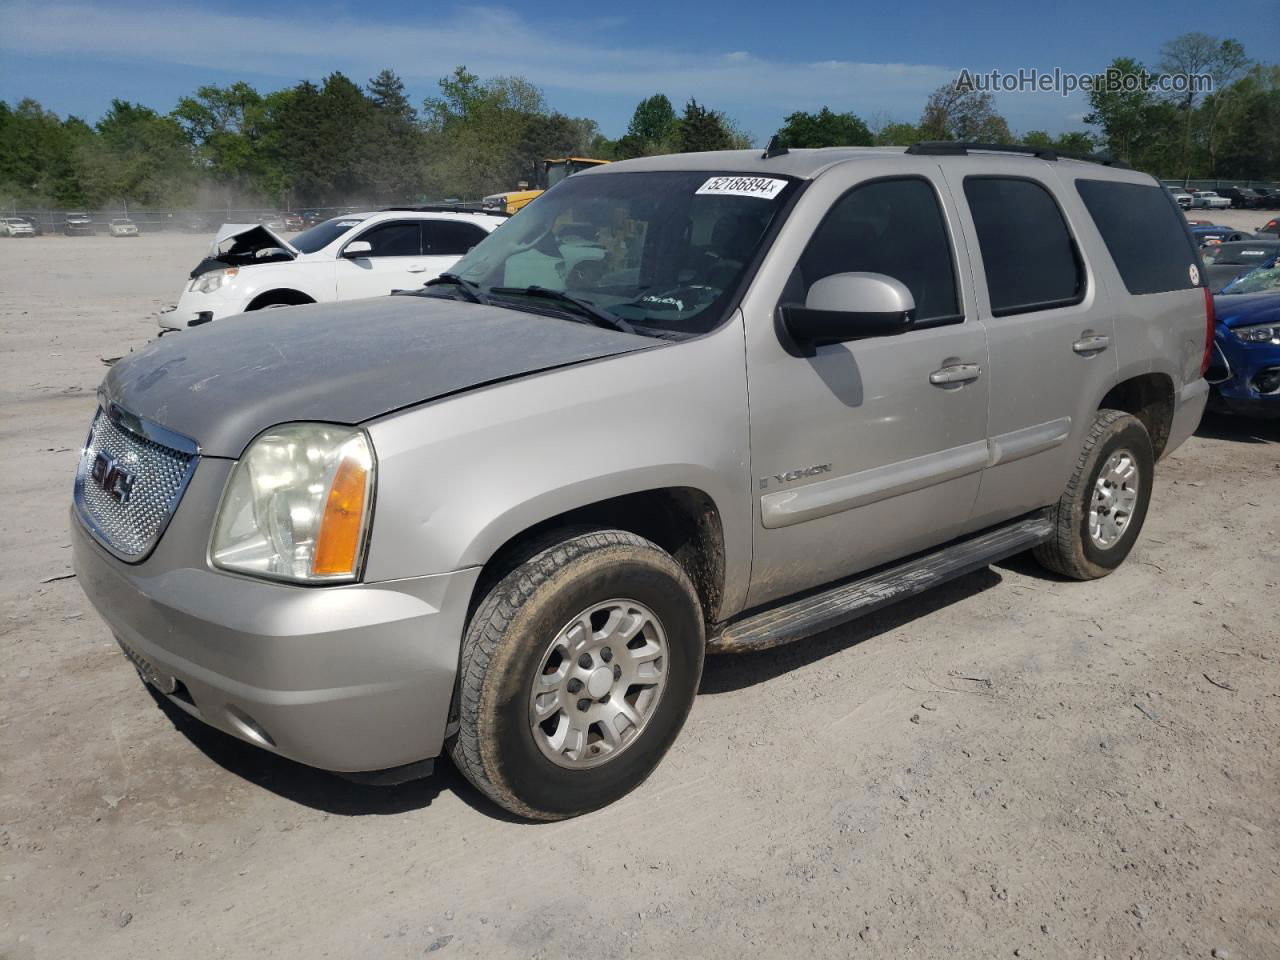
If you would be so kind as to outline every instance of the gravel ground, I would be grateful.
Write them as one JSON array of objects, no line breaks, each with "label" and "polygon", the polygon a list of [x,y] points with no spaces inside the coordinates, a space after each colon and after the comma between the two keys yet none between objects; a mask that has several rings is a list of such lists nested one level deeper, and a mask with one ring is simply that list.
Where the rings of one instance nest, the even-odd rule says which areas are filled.
[{"label": "gravel ground", "polygon": [[131,240],[100,238],[0,241],[0,496],[0,957],[537,957],[703,956],[1280,958],[1280,426],[1213,418],[1160,469],[1146,530],[1125,567],[1101,582],[1064,583],[1018,557],[870,619],[787,649],[711,661],[686,730],[656,774],[636,793],[605,811],[561,824],[529,825],[508,820],[443,763],[434,779],[390,789],[364,788],[257,751],[158,705],[139,682],[70,575],[67,527],[71,479],[106,359],[136,349],[155,333],[154,311],[173,300],[208,238],[158,235]]}]

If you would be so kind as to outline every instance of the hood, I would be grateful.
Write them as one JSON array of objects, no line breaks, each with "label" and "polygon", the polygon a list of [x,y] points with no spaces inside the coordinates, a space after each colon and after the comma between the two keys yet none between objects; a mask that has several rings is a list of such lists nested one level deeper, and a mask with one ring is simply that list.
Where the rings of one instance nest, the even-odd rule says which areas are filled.
[{"label": "hood", "polygon": [[658,346],[661,341],[550,317],[439,298],[393,296],[367,300],[302,306],[233,317],[157,341],[114,365],[101,387],[104,401],[196,440],[208,456],[238,458],[254,435],[283,422],[310,420],[354,425],[398,409],[490,384],[576,363]]},{"label": "hood", "polygon": [[301,252],[267,227],[260,224],[223,224],[218,230],[206,256],[188,275],[191,280],[205,273],[230,267],[242,267],[264,263],[288,261],[295,259]]},{"label": "hood", "polygon": [[1214,297],[1215,316],[1218,322],[1229,328],[1272,322],[1280,322],[1280,292],[1251,294],[1219,295]]}]

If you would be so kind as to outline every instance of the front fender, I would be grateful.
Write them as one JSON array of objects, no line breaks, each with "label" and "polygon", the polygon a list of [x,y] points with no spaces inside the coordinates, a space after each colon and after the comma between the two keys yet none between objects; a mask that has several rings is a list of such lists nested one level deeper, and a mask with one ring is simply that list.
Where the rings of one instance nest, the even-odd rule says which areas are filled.
[{"label": "front fender", "polygon": [[548,518],[620,495],[673,487],[695,488],[707,494],[721,515],[726,565],[722,612],[735,610],[744,597],[750,569],[751,514],[744,344],[740,317],[709,336],[682,343],[656,343],[652,349],[545,372],[436,401],[375,420],[368,425],[378,461],[377,497],[365,579],[393,579],[484,565],[506,541]]}]

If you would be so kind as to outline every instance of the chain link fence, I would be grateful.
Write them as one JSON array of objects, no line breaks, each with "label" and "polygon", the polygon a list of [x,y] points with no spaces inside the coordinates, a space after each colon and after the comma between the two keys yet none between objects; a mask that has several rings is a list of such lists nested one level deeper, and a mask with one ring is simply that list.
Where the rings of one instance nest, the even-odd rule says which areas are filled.
[{"label": "chain link fence", "polygon": [[[32,208],[11,205],[0,211],[0,216],[28,219],[45,235],[73,235],[106,234],[111,220],[126,218],[138,227],[138,232],[213,233],[224,223],[261,223],[279,231],[294,232],[338,216],[398,207],[410,208],[424,205],[422,201],[406,201],[402,203],[359,203],[288,210],[254,207],[192,210],[188,209],[149,209],[132,206],[92,210],[68,208]],[[446,206],[464,210],[481,209],[481,202],[432,201],[431,206]]]}]

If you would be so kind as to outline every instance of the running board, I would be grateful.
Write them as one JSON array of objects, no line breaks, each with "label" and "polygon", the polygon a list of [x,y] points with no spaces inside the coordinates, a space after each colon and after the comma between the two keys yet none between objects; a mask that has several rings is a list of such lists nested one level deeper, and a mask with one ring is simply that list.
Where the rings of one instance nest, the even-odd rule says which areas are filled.
[{"label": "running board", "polygon": [[1051,538],[1054,526],[1045,510],[953,543],[871,574],[728,623],[712,634],[707,645],[707,653],[734,653],[765,649],[810,636],[837,626],[1031,548]]}]

